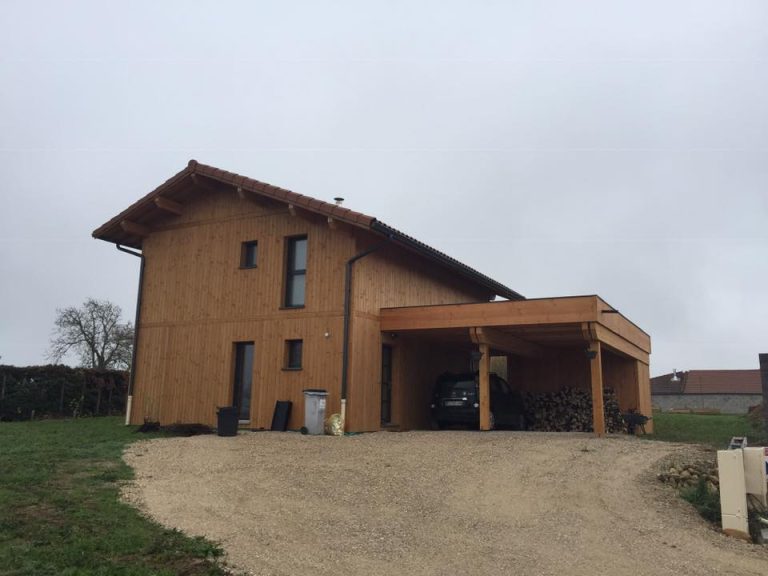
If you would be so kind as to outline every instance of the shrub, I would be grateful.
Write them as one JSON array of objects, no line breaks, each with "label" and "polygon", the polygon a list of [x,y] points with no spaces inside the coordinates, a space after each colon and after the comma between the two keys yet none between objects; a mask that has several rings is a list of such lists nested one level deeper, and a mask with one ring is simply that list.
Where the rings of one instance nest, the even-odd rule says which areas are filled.
[{"label": "shrub", "polygon": [[128,372],[119,371],[73,368],[61,365],[19,367],[0,365],[0,421],[27,420],[33,418],[114,415],[124,413],[128,386]]},{"label": "shrub", "polygon": [[683,498],[694,506],[701,516],[710,522],[717,524],[721,522],[720,498],[718,490],[714,491],[710,490],[707,486],[706,479],[700,478],[698,482],[695,486],[683,488],[680,493]]}]

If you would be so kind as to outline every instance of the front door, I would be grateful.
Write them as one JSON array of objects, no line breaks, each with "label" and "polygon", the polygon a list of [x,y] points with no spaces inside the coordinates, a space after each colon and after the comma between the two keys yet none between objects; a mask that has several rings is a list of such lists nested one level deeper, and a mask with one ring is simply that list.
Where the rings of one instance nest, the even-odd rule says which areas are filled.
[{"label": "front door", "polygon": [[386,425],[391,423],[392,419],[392,363],[393,351],[392,346],[384,344],[382,348],[381,397],[381,424]]},{"label": "front door", "polygon": [[235,344],[235,367],[233,387],[233,406],[237,409],[240,422],[250,422],[251,393],[252,389],[254,351],[254,342],[239,342]]}]

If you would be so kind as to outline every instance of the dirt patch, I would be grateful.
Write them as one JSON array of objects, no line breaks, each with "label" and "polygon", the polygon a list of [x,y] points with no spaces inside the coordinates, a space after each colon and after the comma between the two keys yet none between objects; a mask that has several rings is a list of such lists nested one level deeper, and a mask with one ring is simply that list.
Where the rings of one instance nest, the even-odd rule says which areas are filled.
[{"label": "dirt patch", "polygon": [[587,575],[764,575],[768,570],[768,550],[727,538],[709,527],[675,491],[654,479],[660,463],[671,456],[698,458],[698,450],[689,446],[642,441],[625,437],[597,439],[588,434],[440,432],[378,433],[341,438],[303,436],[293,433],[247,433],[231,439],[212,436],[152,440],[131,445],[124,458],[136,471],[136,481],[125,488],[125,497],[163,524],[222,542],[229,562],[253,575],[407,574],[411,575],[486,574]]}]

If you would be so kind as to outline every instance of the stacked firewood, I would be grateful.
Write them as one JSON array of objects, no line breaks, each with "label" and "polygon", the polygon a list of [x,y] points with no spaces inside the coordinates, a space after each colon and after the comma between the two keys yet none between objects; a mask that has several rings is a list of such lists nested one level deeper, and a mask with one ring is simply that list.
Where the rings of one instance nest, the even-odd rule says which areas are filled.
[{"label": "stacked firewood", "polygon": [[[530,392],[524,396],[525,415],[529,428],[536,431],[565,431],[588,432],[593,431],[591,393],[585,390],[572,388],[564,388],[556,392],[535,394]],[[612,389],[606,388],[604,394],[605,423],[607,432],[619,432],[625,429],[624,424],[615,394]]]},{"label": "stacked firewood", "polygon": [[618,400],[614,391],[610,388],[604,388],[603,397],[604,395],[604,409],[606,430],[610,433],[618,433],[626,430],[626,424],[621,411]]}]

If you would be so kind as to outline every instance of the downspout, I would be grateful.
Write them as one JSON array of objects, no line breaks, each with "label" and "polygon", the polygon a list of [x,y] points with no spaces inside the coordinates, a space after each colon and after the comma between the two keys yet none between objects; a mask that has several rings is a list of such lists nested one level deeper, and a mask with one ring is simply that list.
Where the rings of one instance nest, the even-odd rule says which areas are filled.
[{"label": "downspout", "polygon": [[140,312],[142,300],[143,283],[143,279],[145,264],[145,258],[142,253],[122,247],[120,244],[116,244],[117,250],[140,258],[141,259],[135,318],[132,354],[127,397],[125,423],[126,427],[130,422],[135,373],[139,336],[139,326]]},{"label": "downspout", "polygon": [[346,431],[346,410],[348,377],[350,326],[351,309],[352,273],[354,264],[359,260],[380,249],[392,241],[392,235],[388,235],[385,241],[359,253],[348,260],[346,264],[345,279],[344,314],[343,339],[342,364],[341,389],[341,409],[342,431]]}]

